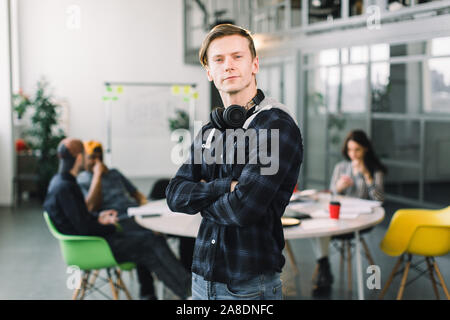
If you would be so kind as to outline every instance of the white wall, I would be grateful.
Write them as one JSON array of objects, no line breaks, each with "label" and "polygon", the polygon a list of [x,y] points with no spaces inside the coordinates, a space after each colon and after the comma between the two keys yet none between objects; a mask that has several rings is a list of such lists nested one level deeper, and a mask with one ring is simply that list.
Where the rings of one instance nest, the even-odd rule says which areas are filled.
[{"label": "white wall", "polygon": [[[44,75],[50,83],[55,96],[68,102],[69,108],[69,135],[83,139],[99,139],[106,143],[105,112],[102,97],[105,93],[104,81],[155,82],[181,82],[198,83],[199,99],[197,105],[196,119],[206,120],[208,115],[209,88],[205,73],[201,67],[184,65],[183,38],[183,0],[160,1],[152,0],[20,0],[18,4],[20,68],[20,84],[26,94],[34,92],[36,82]],[[73,5],[80,7],[80,29],[71,29],[66,26],[69,15],[66,10]]]},{"label": "white wall", "polygon": [[8,1],[0,1],[0,205],[11,205],[12,201],[13,158],[12,127],[11,109],[10,80],[9,28],[8,25]]}]

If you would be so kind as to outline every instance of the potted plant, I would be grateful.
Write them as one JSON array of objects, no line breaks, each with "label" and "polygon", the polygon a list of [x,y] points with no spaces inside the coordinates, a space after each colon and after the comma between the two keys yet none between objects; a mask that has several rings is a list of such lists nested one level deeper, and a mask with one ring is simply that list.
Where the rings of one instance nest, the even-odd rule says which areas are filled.
[{"label": "potted plant", "polygon": [[37,157],[38,190],[38,196],[42,201],[45,197],[48,185],[52,177],[56,172],[58,167],[57,148],[58,144],[65,136],[64,132],[59,126],[58,122],[60,105],[56,103],[51,95],[47,93],[48,84],[44,79],[37,82],[37,90],[33,97],[29,97],[21,91],[13,96],[14,110],[20,120],[31,108],[30,121],[30,127],[23,132],[24,137],[29,147],[33,150]]},{"label": "potted plant", "polygon": [[[189,130],[189,116],[187,112],[183,110],[179,109],[178,108],[175,112],[176,115],[175,118],[169,118],[169,127],[171,132],[172,132],[178,129],[184,129]],[[180,144],[183,140],[183,136],[180,136],[178,141]]]}]

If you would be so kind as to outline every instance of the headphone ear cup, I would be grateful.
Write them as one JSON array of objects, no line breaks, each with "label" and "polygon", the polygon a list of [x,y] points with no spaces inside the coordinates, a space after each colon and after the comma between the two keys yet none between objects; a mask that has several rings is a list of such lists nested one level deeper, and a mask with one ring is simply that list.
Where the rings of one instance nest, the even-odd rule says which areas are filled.
[{"label": "headphone ear cup", "polygon": [[234,129],[241,128],[245,122],[246,118],[246,114],[247,112],[245,108],[241,106],[237,105],[231,105],[223,111],[223,113],[222,117],[223,121],[226,125],[227,128]]},{"label": "headphone ear cup", "polygon": [[217,108],[213,110],[210,115],[210,119],[213,126],[217,129],[221,130],[225,130],[226,129],[226,125],[223,119],[223,116],[224,108]]}]

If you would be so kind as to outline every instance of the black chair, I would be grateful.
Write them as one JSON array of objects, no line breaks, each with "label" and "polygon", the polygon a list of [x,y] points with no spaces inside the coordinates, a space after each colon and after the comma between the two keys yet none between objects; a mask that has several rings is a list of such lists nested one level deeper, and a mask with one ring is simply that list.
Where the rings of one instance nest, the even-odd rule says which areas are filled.
[{"label": "black chair", "polygon": [[[352,287],[352,265],[351,267],[352,256],[351,247],[353,246],[352,241],[355,237],[355,233],[350,233],[346,234],[334,236],[331,239],[334,245],[340,253],[340,269],[342,273],[344,268],[345,251],[345,247],[347,247],[347,251],[348,279],[348,287],[350,291]],[[370,265],[376,265],[373,259],[367,244],[363,236],[365,234],[369,233],[374,227],[369,227],[371,228],[364,229],[360,231],[360,240],[365,253],[365,255]]]},{"label": "black chair", "polygon": [[148,197],[151,200],[158,200],[166,198],[165,193],[165,191],[170,181],[170,179],[163,178],[156,181]]},{"label": "black chair", "polygon": [[16,173],[14,179],[14,202],[16,206],[20,205],[22,198],[22,193],[26,191],[29,192],[34,193],[38,192],[39,186],[38,163],[38,158],[35,154],[22,153],[18,153],[16,157]]},{"label": "black chair", "polygon": [[[331,244],[336,248],[340,255],[340,270],[341,276],[345,269],[345,264],[344,260],[347,259],[347,264],[348,268],[347,272],[348,288],[351,292],[352,288],[352,254],[351,250],[353,246],[352,240],[355,238],[354,232],[345,234],[333,236],[331,238]],[[370,265],[375,265],[375,263],[365,240],[364,239],[363,235],[369,233],[374,227],[370,227],[360,231],[360,240],[365,253],[365,255]],[[317,276],[319,269],[318,263],[313,273],[312,281],[314,281]]]}]

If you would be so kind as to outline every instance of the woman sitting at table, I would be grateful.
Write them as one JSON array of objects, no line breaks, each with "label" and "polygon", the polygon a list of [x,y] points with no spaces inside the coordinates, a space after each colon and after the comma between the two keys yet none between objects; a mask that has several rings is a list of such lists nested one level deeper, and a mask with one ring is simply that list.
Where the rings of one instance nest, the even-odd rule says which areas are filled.
[{"label": "woman sitting at table", "polygon": [[[342,152],[345,160],[336,164],[330,184],[330,190],[335,194],[372,200],[384,201],[383,177],[387,170],[375,154],[370,141],[364,131],[360,130],[354,130],[348,134],[343,145]],[[333,281],[328,258],[329,250],[330,237],[323,237],[315,239],[314,248],[318,264],[318,273],[314,282],[313,293],[330,288]]]}]

